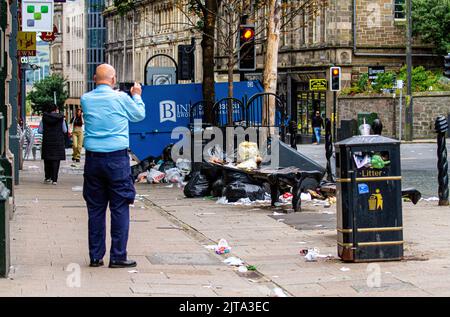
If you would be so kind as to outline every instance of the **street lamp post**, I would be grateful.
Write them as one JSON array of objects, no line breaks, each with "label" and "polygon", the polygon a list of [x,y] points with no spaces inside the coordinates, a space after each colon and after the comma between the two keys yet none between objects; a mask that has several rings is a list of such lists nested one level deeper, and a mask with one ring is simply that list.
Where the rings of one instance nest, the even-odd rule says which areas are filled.
[{"label": "street lamp post", "polygon": [[405,129],[405,140],[409,141],[413,141],[413,106],[412,83],[412,0],[407,0],[407,30],[406,34],[407,38],[406,54],[407,70],[407,86],[406,105],[405,122],[406,120]]}]

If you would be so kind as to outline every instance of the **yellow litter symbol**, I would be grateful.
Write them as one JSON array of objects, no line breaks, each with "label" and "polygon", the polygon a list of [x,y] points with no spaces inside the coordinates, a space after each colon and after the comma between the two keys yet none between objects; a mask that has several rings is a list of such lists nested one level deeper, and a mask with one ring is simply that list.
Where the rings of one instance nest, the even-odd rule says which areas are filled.
[{"label": "yellow litter symbol", "polygon": [[382,194],[381,194],[379,189],[376,189],[375,194],[372,194],[368,200],[369,208],[370,211],[374,211],[383,210],[383,199]]}]

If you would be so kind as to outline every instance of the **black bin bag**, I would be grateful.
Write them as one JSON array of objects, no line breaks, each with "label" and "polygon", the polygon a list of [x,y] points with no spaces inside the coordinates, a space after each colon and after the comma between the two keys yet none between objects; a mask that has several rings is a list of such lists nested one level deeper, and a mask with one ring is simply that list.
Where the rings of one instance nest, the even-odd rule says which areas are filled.
[{"label": "black bin bag", "polygon": [[228,202],[235,202],[242,198],[248,198],[252,201],[260,200],[264,200],[265,192],[264,188],[262,186],[237,182],[236,182],[226,186],[224,192],[225,197],[227,198]]},{"label": "black bin bag", "polygon": [[195,198],[209,196],[211,191],[211,187],[209,182],[205,175],[204,175],[197,171],[198,172],[193,172],[189,181],[186,185],[184,189],[184,193],[186,197],[191,198]]}]

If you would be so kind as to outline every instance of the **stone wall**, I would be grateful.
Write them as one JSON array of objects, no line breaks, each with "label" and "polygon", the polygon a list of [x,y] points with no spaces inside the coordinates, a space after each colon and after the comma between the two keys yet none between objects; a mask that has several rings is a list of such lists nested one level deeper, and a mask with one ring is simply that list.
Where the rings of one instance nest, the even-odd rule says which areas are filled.
[{"label": "stone wall", "polygon": [[394,18],[394,0],[380,0],[376,1],[370,0],[357,0],[356,5],[357,17],[356,21],[357,29],[357,40],[358,46],[387,47],[398,46],[405,42],[405,27],[397,24]]},{"label": "stone wall", "polygon": [[[338,120],[357,119],[358,113],[365,112],[376,112],[383,124],[383,135],[394,138],[398,138],[399,134],[399,96],[389,95],[375,95],[373,96],[340,96],[338,102]],[[414,116],[414,139],[424,139],[435,138],[434,127],[435,118],[439,115],[450,116],[450,92],[429,92],[425,93],[418,93],[414,94],[413,104]],[[403,98],[402,113],[402,134],[404,137],[405,107],[405,98]]]}]

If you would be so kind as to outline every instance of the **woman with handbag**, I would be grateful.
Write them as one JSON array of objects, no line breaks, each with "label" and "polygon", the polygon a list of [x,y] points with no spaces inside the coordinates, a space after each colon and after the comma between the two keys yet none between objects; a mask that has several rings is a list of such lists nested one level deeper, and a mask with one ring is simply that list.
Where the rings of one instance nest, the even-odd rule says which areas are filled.
[{"label": "woman with handbag", "polygon": [[72,126],[72,142],[73,140],[72,146],[73,150],[72,161],[79,162],[80,162],[82,148],[83,146],[83,126],[84,122],[83,121],[82,112],[80,108],[76,108],[76,115],[72,118],[71,122]]}]

